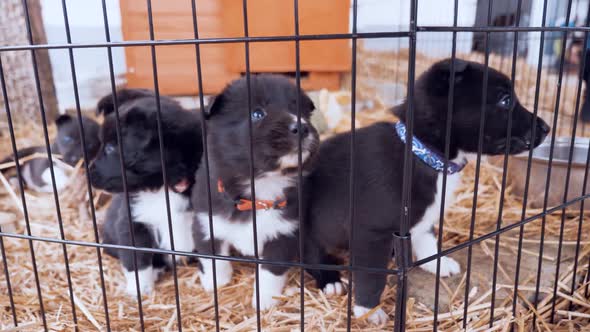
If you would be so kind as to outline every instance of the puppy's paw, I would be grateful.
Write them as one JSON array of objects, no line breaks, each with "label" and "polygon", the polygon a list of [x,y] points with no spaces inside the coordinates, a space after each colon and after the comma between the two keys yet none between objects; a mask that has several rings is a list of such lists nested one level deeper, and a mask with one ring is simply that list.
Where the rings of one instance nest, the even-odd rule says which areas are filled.
[{"label": "puppy's paw", "polygon": [[[388,318],[387,314],[380,308],[375,309],[374,311],[369,314],[368,313],[374,309],[372,308],[368,308],[356,305],[353,308],[354,315],[357,319],[361,318],[366,319],[372,324],[379,325],[383,324],[387,322]],[[362,316],[368,315],[366,318]]]},{"label": "puppy's paw", "polygon": [[[139,290],[142,295],[146,295],[151,293],[155,287],[155,282],[157,279],[158,273],[151,267],[138,271],[137,273],[139,281]],[[135,271],[124,271],[126,282],[125,292],[130,296],[135,297],[137,296],[137,288],[135,276]]]},{"label": "puppy's paw", "polygon": [[[286,275],[276,275],[266,269],[262,268],[259,274],[259,284],[260,288],[259,293],[259,309],[262,311],[267,310],[271,308],[276,305],[280,300],[276,298],[280,296],[284,287],[286,282]],[[252,307],[256,309],[256,281],[253,286],[254,291],[252,299]]]},{"label": "puppy's paw", "polygon": [[[265,311],[270,309],[276,305],[277,305],[279,301],[275,296],[280,296],[280,292],[279,294],[275,294],[274,292],[268,292],[262,291],[263,287],[261,287],[261,290],[259,294],[259,301],[260,299],[259,307],[260,311]],[[252,297],[252,307],[256,309],[256,292],[254,289],[254,293]]]},{"label": "puppy's paw", "polygon": [[322,290],[325,295],[328,296],[335,296],[342,295],[345,293],[345,289],[344,285],[340,282],[336,282],[332,283],[326,284]]},{"label": "puppy's paw", "polygon": [[[449,257],[441,257],[440,266],[440,277],[448,277],[460,273],[461,268],[458,262],[453,259]],[[436,268],[437,264],[436,260],[434,260],[420,266],[424,270],[429,272],[436,275]]]},{"label": "puppy's paw", "polygon": [[[216,260],[216,276],[217,288],[220,288],[228,284],[231,280],[232,274],[232,270],[231,263],[227,261]],[[208,292],[214,292],[214,285],[213,270],[212,265],[210,261],[203,263],[203,272],[199,273],[200,278],[202,287]]]}]

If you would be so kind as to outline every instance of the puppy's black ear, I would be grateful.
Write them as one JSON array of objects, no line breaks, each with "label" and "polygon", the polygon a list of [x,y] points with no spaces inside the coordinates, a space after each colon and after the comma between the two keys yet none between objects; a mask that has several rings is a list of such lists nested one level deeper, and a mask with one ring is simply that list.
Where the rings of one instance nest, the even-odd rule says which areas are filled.
[{"label": "puppy's black ear", "polygon": [[[469,67],[469,62],[464,60],[455,58],[456,59],[446,59],[439,62],[432,67],[432,77],[435,82],[433,87],[437,94],[442,95],[447,94],[451,83],[456,85],[462,82]],[[453,77],[452,72],[454,72],[454,80]]]},{"label": "puppy's black ear", "polygon": [[97,104],[96,111],[96,115],[98,115],[103,114],[105,117],[114,111],[114,102],[112,94],[109,94],[109,95],[102,97]]},{"label": "puppy's black ear", "polygon": [[[155,93],[153,91],[145,89],[121,89],[116,92],[117,104],[120,108],[120,106],[125,103],[132,100],[143,97],[155,96]],[[102,114],[106,116],[114,112],[114,99],[112,94],[108,94],[99,100],[96,110],[96,114],[98,115]]]},{"label": "puppy's black ear", "polygon": [[301,90],[300,102],[301,104],[301,111],[304,116],[309,117],[316,108],[313,102],[309,96]]},{"label": "puppy's black ear", "polygon": [[68,114],[62,114],[56,118],[55,122],[58,127],[60,127],[63,125],[72,121],[72,117]]},{"label": "puppy's black ear", "polygon": [[209,119],[209,118],[217,113],[224,107],[225,99],[222,92],[222,94],[212,97],[212,99],[209,103],[205,108],[204,111],[205,119]]}]

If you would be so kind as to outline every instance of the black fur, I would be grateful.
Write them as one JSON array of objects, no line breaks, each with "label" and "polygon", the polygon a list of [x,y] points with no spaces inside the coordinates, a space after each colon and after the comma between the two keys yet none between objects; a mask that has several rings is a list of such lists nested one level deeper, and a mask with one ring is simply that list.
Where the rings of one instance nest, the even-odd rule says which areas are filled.
[{"label": "black fur", "polygon": [[[297,113],[297,102],[299,98],[302,122],[302,151],[309,152],[309,157],[303,162],[303,171],[306,175],[313,167],[318,144],[318,134],[310,123],[310,117],[314,107],[313,102],[287,79],[283,77],[270,75],[251,76],[251,89],[252,113],[261,112],[267,115],[260,120],[252,119],[253,163],[254,178],[260,179],[275,173],[290,180],[282,192],[289,204],[279,212],[282,218],[292,223],[298,228],[298,216],[297,161],[292,165],[279,164],[279,160],[286,155],[297,154],[299,136],[296,119]],[[211,103],[206,111],[208,134],[211,197],[213,217],[224,218],[237,225],[251,222],[252,211],[237,211],[235,202],[241,198],[250,199],[250,174],[248,92],[246,79],[242,78],[232,83]],[[262,259],[284,261],[294,261],[298,256],[298,234],[296,230],[292,233],[281,234],[265,243],[259,254]],[[209,210],[207,196],[207,171],[202,167],[197,171],[192,200],[196,212],[207,214]],[[208,225],[208,219],[199,221],[197,216],[194,228],[197,250],[202,253],[211,253],[210,241],[206,238],[198,222]],[[283,275],[288,268],[264,265],[261,267],[277,275]],[[265,188],[256,188],[256,199],[274,199],[277,197],[260,197]],[[225,191],[221,193],[217,191],[217,180],[222,179]],[[259,232],[264,227],[272,227],[259,221],[258,226]],[[216,230],[215,239],[223,239],[225,234],[219,234]],[[259,220],[266,211],[258,211]],[[251,241],[245,233],[246,241]]]},{"label": "black fur", "polygon": [[[156,97],[139,95],[136,99],[127,99],[119,105],[120,124],[123,138],[122,144],[124,152],[128,192],[150,189],[157,189],[163,186],[163,181],[157,125],[157,104]],[[160,100],[161,108],[162,131],[168,184],[174,185],[183,180],[188,180],[192,186],[194,173],[198,166],[202,152],[201,134],[199,117],[198,113],[186,111],[175,100],[162,96]],[[91,168],[91,180],[95,187],[114,193],[124,191],[120,162],[120,155],[117,137],[115,113],[109,112],[105,119],[100,132],[101,148]],[[106,97],[101,100],[111,100]]]},{"label": "black fur", "polygon": [[[378,123],[356,131],[355,167],[354,236],[352,261],[354,265],[375,268],[386,268],[391,258],[393,233],[399,231],[399,219],[401,211],[404,153],[405,145],[398,137],[392,123]],[[321,145],[316,169],[308,179],[311,185],[306,232],[306,263],[332,263],[328,253],[337,248],[347,248],[350,234],[349,219],[350,133],[345,133],[327,140]],[[531,135],[533,115],[521,105],[515,95],[512,103],[506,102],[506,97],[514,93],[509,78],[490,67],[487,94],[485,102],[485,126],[482,153],[490,155],[503,154],[505,150],[509,110],[512,109],[512,136],[509,153],[517,153],[540,144],[549,131],[548,125],[539,118],[536,123],[536,139],[531,143]],[[450,60],[443,60],[433,66],[415,82],[414,135],[444,156],[446,121],[450,80]],[[451,130],[450,159],[456,158],[460,152],[477,152],[484,68],[481,64],[456,59],[455,67],[454,105]],[[421,219],[425,211],[434,201],[438,173],[414,156],[412,163],[411,226],[416,225]],[[386,275],[361,272],[355,272],[353,277],[356,304],[369,309],[378,305],[386,280]],[[339,280],[338,272],[310,270],[320,288]],[[405,102],[394,110],[401,120],[405,120],[408,102]]]},{"label": "black fur", "polygon": [[[132,232],[135,239],[135,246],[142,247],[172,249],[161,244],[170,237],[158,231],[158,226],[167,227],[167,218],[159,137],[157,123],[157,102],[154,94],[143,90],[124,90],[118,92],[118,111],[120,121],[124,162],[131,209],[132,227],[131,231],[124,191],[124,184],[120,164],[120,154],[116,126],[116,115],[108,102],[113,100],[111,96],[104,97],[97,108],[106,115],[100,131],[101,148],[90,169],[90,175],[93,186],[115,194],[109,207],[103,229],[103,243],[132,246]],[[183,218],[189,211],[191,188],[194,182],[194,175],[198,167],[202,152],[202,140],[199,113],[185,110],[174,100],[161,95],[161,125],[167,181],[169,188],[171,221],[173,225],[183,222]],[[157,269],[165,266],[167,261],[163,255],[143,252],[137,252],[137,271],[150,267]],[[122,265],[128,271],[134,271],[134,261],[133,252],[126,250],[107,249],[107,253],[120,259]],[[157,196],[148,198],[161,206],[154,208],[144,201],[150,193]],[[146,207],[159,214],[149,215],[138,206]],[[192,221],[189,217],[186,231],[189,236]],[[178,203],[177,210],[172,204],[172,194]],[[151,285],[142,285],[142,292],[150,289]],[[175,243],[183,234],[174,233]],[[134,285],[128,285],[127,291],[134,292]],[[148,221],[141,218],[153,218]],[[192,248],[193,242],[191,238],[190,243]]]},{"label": "black fur", "polygon": [[[124,194],[119,193],[113,195],[112,199],[107,212],[102,230],[103,243],[109,244],[128,245],[132,245],[131,240],[131,236],[128,218],[127,206]],[[157,248],[157,242],[156,235],[146,224],[139,222],[133,222],[132,227],[136,247]],[[164,255],[141,252],[137,252],[137,265],[138,270],[150,265],[156,268],[161,268],[166,267]],[[109,248],[105,248],[105,252],[114,257],[119,259],[124,268],[128,271],[134,271],[134,263],[133,252],[129,250],[122,250]]]},{"label": "black fur", "polygon": [[[116,100],[119,107],[128,102],[132,100],[144,97],[155,97],[155,92],[151,90],[145,89],[121,89],[116,92]],[[107,116],[115,111],[115,100],[114,95],[110,94],[102,98],[97,102],[96,113],[98,115],[103,114],[101,115]],[[169,99],[167,100],[171,102],[175,102],[173,100]]]}]

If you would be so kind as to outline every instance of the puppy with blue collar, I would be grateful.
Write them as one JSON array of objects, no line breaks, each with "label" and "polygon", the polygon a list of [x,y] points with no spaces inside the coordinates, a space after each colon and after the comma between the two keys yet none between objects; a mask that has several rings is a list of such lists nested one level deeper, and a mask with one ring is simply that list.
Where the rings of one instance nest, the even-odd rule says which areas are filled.
[{"label": "puppy with blue collar", "polygon": [[[321,144],[316,170],[309,177],[310,186],[309,208],[305,228],[305,263],[335,264],[330,252],[340,248],[350,249],[352,266],[386,269],[391,259],[393,234],[400,231],[400,222],[404,176],[404,160],[406,144],[412,144],[412,160],[410,233],[413,252],[417,261],[437,254],[437,240],[432,228],[439,223],[442,195],[443,172],[447,173],[445,206],[453,203],[455,190],[461,182],[461,171],[466,164],[465,153],[477,153],[482,102],[482,87],[485,69],[482,64],[456,59],[453,66],[449,59],[436,63],[415,82],[413,140],[406,143],[406,122],[408,100],[394,110],[400,121],[396,123],[378,123],[356,131],[354,206],[353,224],[354,236],[351,248],[348,243],[351,235],[348,201],[350,196],[350,151],[351,133],[345,133],[331,138]],[[508,146],[511,155],[539,146],[550,130],[546,123],[519,104],[509,77],[489,67],[487,96],[483,103],[485,120],[482,154],[491,155],[504,154]],[[355,300],[354,313],[357,317],[370,312],[369,320],[375,323],[384,323],[388,315],[381,309],[377,309],[386,281],[386,274],[355,271],[353,275]],[[319,287],[327,294],[341,293],[343,289],[338,271],[310,270]],[[449,89],[454,70],[454,94],[448,160],[444,158]],[[440,276],[445,277],[461,272],[459,263],[448,257],[441,257]],[[419,266],[430,273],[436,273],[436,260]],[[511,140],[506,139],[510,115],[512,119]]]}]

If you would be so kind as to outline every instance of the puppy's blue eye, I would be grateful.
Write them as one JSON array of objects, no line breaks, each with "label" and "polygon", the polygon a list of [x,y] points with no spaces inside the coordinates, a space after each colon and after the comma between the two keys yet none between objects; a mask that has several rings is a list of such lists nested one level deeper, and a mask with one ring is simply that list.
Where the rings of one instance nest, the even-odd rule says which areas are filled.
[{"label": "puppy's blue eye", "polygon": [[252,120],[257,121],[262,119],[266,116],[266,112],[262,109],[261,108],[257,108],[253,110],[252,115]]},{"label": "puppy's blue eye", "polygon": [[498,102],[498,106],[505,108],[510,108],[512,105],[512,99],[510,95],[508,94],[506,94],[502,96]]},{"label": "puppy's blue eye", "polygon": [[107,155],[112,153],[116,150],[115,149],[114,145],[110,144],[107,144],[104,149],[105,154],[107,154]]},{"label": "puppy's blue eye", "polygon": [[62,138],[62,142],[65,143],[71,143],[73,140],[73,138],[69,136],[63,136]]}]

